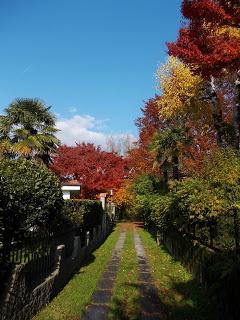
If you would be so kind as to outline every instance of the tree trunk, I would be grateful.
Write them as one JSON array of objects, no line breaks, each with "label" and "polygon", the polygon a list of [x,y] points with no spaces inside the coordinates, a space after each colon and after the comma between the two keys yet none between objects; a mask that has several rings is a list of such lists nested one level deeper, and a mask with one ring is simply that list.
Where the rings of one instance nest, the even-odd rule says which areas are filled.
[{"label": "tree trunk", "polygon": [[10,256],[12,244],[12,232],[5,230],[2,235],[2,244],[0,260],[0,274],[2,279],[0,279],[2,282],[8,272],[10,260]]},{"label": "tree trunk", "polygon": [[235,244],[236,251],[239,252],[239,248],[240,250],[239,245],[239,223],[237,211],[235,208],[233,212],[234,228]]},{"label": "tree trunk", "polygon": [[173,156],[172,160],[173,172],[173,179],[179,180],[179,159],[177,155]]},{"label": "tree trunk", "polygon": [[210,240],[209,238],[210,242],[211,243],[209,243],[211,248],[213,248],[213,227],[211,222],[209,222],[209,236]]},{"label": "tree trunk", "polygon": [[169,182],[168,174],[168,170],[166,160],[161,167],[161,170],[163,175],[164,183],[167,190],[168,188],[168,180]]},{"label": "tree trunk", "polygon": [[167,187],[168,184],[168,172],[165,168],[164,170],[163,173],[164,178],[164,182]]},{"label": "tree trunk", "polygon": [[210,84],[210,94],[211,98],[212,110],[213,121],[214,127],[216,131],[216,135],[217,143],[219,147],[224,147],[224,140],[223,123],[223,119],[222,110],[221,110],[217,95],[216,90],[216,88],[214,83],[214,79],[212,76]]},{"label": "tree trunk", "polygon": [[235,83],[236,87],[236,101],[233,116],[233,124],[235,133],[235,137],[234,146],[235,146],[237,150],[239,150],[240,140],[240,70],[238,70],[237,74],[237,78]]},{"label": "tree trunk", "polygon": [[192,227],[192,233],[195,239],[196,235],[196,224],[193,224]]}]

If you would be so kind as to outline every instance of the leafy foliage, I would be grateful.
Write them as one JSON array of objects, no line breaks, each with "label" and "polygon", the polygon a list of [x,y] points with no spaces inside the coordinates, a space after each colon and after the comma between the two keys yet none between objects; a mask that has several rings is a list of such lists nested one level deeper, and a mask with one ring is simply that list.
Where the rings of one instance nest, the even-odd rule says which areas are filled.
[{"label": "leafy foliage", "polygon": [[145,223],[146,227],[151,227],[152,223],[151,214],[154,202],[160,194],[165,192],[164,186],[160,180],[155,176],[151,174],[144,174],[138,177],[131,186],[133,194],[135,195],[134,200],[134,210],[137,214]]},{"label": "leafy foliage", "polygon": [[20,159],[14,160],[2,160],[0,163],[0,240],[2,243],[2,249],[5,255],[8,255],[12,242],[17,241],[20,236],[28,236],[31,230],[38,232],[46,232],[54,229],[62,218],[61,212],[63,205],[63,200],[61,188],[58,178],[43,165],[33,160]]},{"label": "leafy foliage", "polygon": [[102,206],[100,202],[99,201],[89,200],[84,200],[77,199],[73,200],[65,200],[64,205],[64,216],[68,219],[74,224],[85,228],[94,227],[100,224],[102,220],[103,212]]},{"label": "leafy foliage", "polygon": [[143,174],[136,179],[132,185],[132,190],[135,195],[145,195],[158,193],[160,192],[161,184],[160,179],[155,176],[152,174]]},{"label": "leafy foliage", "polygon": [[103,151],[100,147],[96,147],[92,144],[82,143],[72,147],[64,145],[59,147],[57,155],[54,158],[54,162],[51,168],[62,180],[71,178],[79,181],[82,185],[83,197],[93,198],[98,193],[111,189],[115,189],[119,188],[124,178],[128,175],[127,161],[115,153]]},{"label": "leafy foliage", "polygon": [[136,195],[134,203],[134,209],[136,213],[141,219],[143,222],[144,220],[145,227],[149,228],[147,229],[152,229],[154,225],[153,226],[153,221],[151,216],[152,212],[153,205],[154,201],[157,197],[157,195],[151,194],[147,194],[143,195]]},{"label": "leafy foliage", "polygon": [[156,197],[152,203],[151,218],[152,221],[155,226],[160,232],[165,233],[169,230],[172,225],[172,219],[173,201],[172,197],[168,195],[161,195],[163,196]]},{"label": "leafy foliage", "polygon": [[224,75],[225,70],[235,70],[240,67],[240,47],[239,22],[240,10],[238,0],[229,1],[207,0],[183,0],[182,8],[182,12],[185,18],[188,19],[188,25],[180,30],[177,42],[168,44],[169,51],[171,55],[176,56],[189,65],[193,66],[193,69],[208,79],[212,75],[217,76]]},{"label": "leafy foliage", "polygon": [[234,227],[234,232],[235,244],[237,251],[239,251],[240,245],[240,235],[239,237],[240,229],[239,217],[240,203],[240,160],[239,153],[235,150],[226,148],[228,149],[218,150],[210,156],[206,165],[206,175],[211,184],[215,188],[221,190],[222,196],[224,200],[224,209],[228,216],[232,217],[232,223]]},{"label": "leafy foliage", "polygon": [[[202,227],[209,228],[209,233],[210,245],[213,246],[213,241],[215,228],[217,223],[218,217],[222,215],[224,211],[224,200],[221,193],[218,189],[212,188],[207,181],[195,178],[196,179],[187,179],[177,183],[173,183],[172,188],[173,196],[178,209],[179,209],[178,214],[175,218],[176,225],[181,231],[185,233],[192,232],[196,235],[196,228],[203,229]],[[203,234],[201,237],[204,240]]]},{"label": "leafy foliage", "polygon": [[[236,92],[233,88],[231,93],[225,95],[223,87],[230,81],[231,74],[238,74],[237,72],[240,67],[240,43],[239,20],[240,11],[238,1],[200,0],[183,0],[182,7],[182,12],[187,21],[184,27],[180,29],[178,40],[174,43],[168,43],[169,53],[173,56],[178,58],[190,68],[194,74],[198,75],[206,80],[206,91],[200,100],[209,102],[211,107],[211,116],[218,144],[221,148],[230,145],[239,149],[240,142],[239,139],[240,126],[239,119],[239,109],[236,104],[239,103],[239,85]],[[225,119],[224,109],[221,100],[228,104],[228,114],[230,110],[232,119],[231,123]],[[229,104],[229,96],[235,96],[233,105]],[[224,85],[218,85],[221,79]],[[240,81],[236,80],[235,85]]]},{"label": "leafy foliage", "polygon": [[51,107],[46,107],[40,100],[34,99],[17,99],[11,103],[9,107],[5,109],[6,115],[1,117],[0,118],[0,154],[3,156],[13,158],[23,155],[27,158],[40,158],[44,163],[49,164],[51,161],[51,154],[55,152],[57,147],[61,142],[55,137],[55,133],[58,131],[55,127],[55,116],[49,111]]},{"label": "leafy foliage", "polygon": [[116,192],[113,196],[113,201],[115,205],[119,208],[123,208],[132,205],[133,199],[133,195],[132,193],[127,186],[126,187],[122,187],[116,191]]},{"label": "leafy foliage", "polygon": [[189,67],[177,59],[173,57],[169,57],[168,61],[157,70],[157,74],[159,81],[159,86],[163,93],[162,98],[158,101],[161,107],[159,110],[160,114],[167,119],[174,117],[186,114],[189,110],[189,109],[198,104],[198,108],[204,107],[204,103],[199,100],[200,93],[203,85],[203,81],[201,77],[193,74]]},{"label": "leafy foliage", "polygon": [[161,171],[168,171],[170,166],[172,166],[173,178],[175,179],[179,179],[179,156],[183,153],[187,156],[186,146],[190,145],[191,139],[187,135],[185,130],[180,128],[169,129],[164,131],[160,133],[156,133],[153,138],[153,142],[151,148],[155,153],[155,159],[154,166],[160,166],[163,170]]}]

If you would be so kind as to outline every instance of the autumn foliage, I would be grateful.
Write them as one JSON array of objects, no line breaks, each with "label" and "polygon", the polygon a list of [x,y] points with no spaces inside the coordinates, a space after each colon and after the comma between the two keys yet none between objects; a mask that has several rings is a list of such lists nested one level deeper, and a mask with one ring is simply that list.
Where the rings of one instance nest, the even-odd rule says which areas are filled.
[{"label": "autumn foliage", "polygon": [[112,189],[119,188],[124,178],[128,175],[127,162],[120,156],[115,153],[101,150],[101,148],[89,143],[82,143],[75,146],[69,146],[63,145],[58,149],[58,153],[54,158],[54,162],[51,168],[62,180],[77,179],[82,185],[82,197],[93,198],[97,193]]},{"label": "autumn foliage", "polygon": [[174,43],[168,43],[169,53],[174,56],[178,57],[187,64],[193,67],[193,69],[204,77],[208,78],[212,75],[217,76],[224,75],[225,70],[234,71],[240,67],[240,32],[239,28],[240,20],[240,15],[239,0],[233,0],[229,1],[225,0],[184,0],[182,4],[182,13],[188,22],[187,26],[180,29],[178,40]]},{"label": "autumn foliage", "polygon": [[155,133],[161,130],[163,124],[159,121],[158,102],[160,97],[156,95],[155,97],[146,101],[144,105],[141,109],[143,115],[137,119],[135,123],[138,128],[139,132],[139,139],[135,147],[131,149],[128,153],[128,159],[129,167],[131,168],[130,173],[130,177],[135,177],[142,173],[149,173],[154,171],[153,166],[154,159],[154,155],[150,151],[149,146]]},{"label": "autumn foliage", "polygon": [[157,70],[158,85],[161,95],[149,100],[141,110],[143,114],[136,122],[139,132],[139,140],[136,148],[129,154],[130,162],[135,168],[136,175],[132,177],[132,185],[148,173],[152,173],[160,177],[159,195],[136,192],[134,200],[136,209],[148,226],[152,227],[156,224],[161,232],[166,232],[173,225],[186,236],[190,236],[210,247],[215,247],[240,250],[239,205],[239,180],[240,114],[239,110],[240,98],[240,24],[240,1],[210,0],[182,0],[182,14],[186,20],[183,26],[179,31],[178,39],[173,43],[168,43],[169,56],[166,62]]}]

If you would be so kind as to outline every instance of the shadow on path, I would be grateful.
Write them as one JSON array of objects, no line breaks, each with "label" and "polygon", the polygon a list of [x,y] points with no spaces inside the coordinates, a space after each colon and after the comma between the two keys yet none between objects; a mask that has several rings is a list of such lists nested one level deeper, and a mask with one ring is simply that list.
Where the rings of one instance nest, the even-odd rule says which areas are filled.
[{"label": "shadow on path", "polygon": [[[150,234],[148,246],[151,246],[151,255],[156,256],[154,268],[155,270],[164,266],[165,271],[161,274],[160,272],[156,282],[155,278],[155,289],[157,292],[159,304],[165,313],[166,318],[145,318],[148,319],[157,319],[180,320],[218,320],[214,303],[213,301],[209,299],[209,293],[201,286],[197,280],[193,279],[188,280],[188,281],[180,279],[183,267],[179,266],[179,261],[170,255],[166,247],[162,246],[157,248],[155,239],[152,234]],[[144,248],[142,252],[140,249],[139,256],[140,266],[141,264],[143,269],[147,258],[145,257],[145,262],[143,257],[145,253]],[[160,257],[160,250],[171,259],[166,263],[164,260],[158,259],[158,254]],[[143,286],[142,291],[148,294],[148,290]],[[141,275],[147,279],[150,279],[146,273]],[[137,227],[143,228],[141,224],[137,223]],[[154,241],[154,243],[150,243],[150,241]],[[168,285],[165,285],[167,281]]]},{"label": "shadow on path", "polygon": [[108,264],[106,269],[102,275],[97,287],[93,294],[91,299],[91,303],[86,307],[86,309],[81,318],[81,320],[107,320],[107,316],[109,311],[108,305],[111,300],[112,296],[112,292],[116,278],[121,255],[125,239],[126,233],[125,231],[122,231],[117,242],[112,254],[111,260]]}]

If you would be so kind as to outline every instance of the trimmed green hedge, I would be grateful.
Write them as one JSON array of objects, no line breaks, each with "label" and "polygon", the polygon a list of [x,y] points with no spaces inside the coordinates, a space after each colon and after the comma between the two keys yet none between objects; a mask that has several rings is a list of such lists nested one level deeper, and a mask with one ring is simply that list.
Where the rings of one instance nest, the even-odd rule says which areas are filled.
[{"label": "trimmed green hedge", "polygon": [[64,214],[66,218],[70,220],[73,224],[80,226],[84,228],[90,228],[100,224],[102,220],[103,212],[102,206],[100,201],[80,199],[74,199],[70,200],[65,200],[64,209]]},{"label": "trimmed green hedge", "polygon": [[61,218],[61,211],[64,203],[59,179],[44,165],[36,161],[19,158],[16,160],[0,160],[0,240],[4,245],[9,246],[12,242],[17,240],[19,235],[27,232],[32,228],[41,231],[46,231],[53,228]]},{"label": "trimmed green hedge", "polygon": [[42,235],[55,230],[62,220],[62,210],[64,203],[59,179],[44,165],[34,160],[28,160],[20,158],[15,160],[5,159],[0,161],[0,278],[7,276],[9,270],[10,258],[10,254],[15,247],[22,246],[23,242],[27,239],[37,235]]}]

